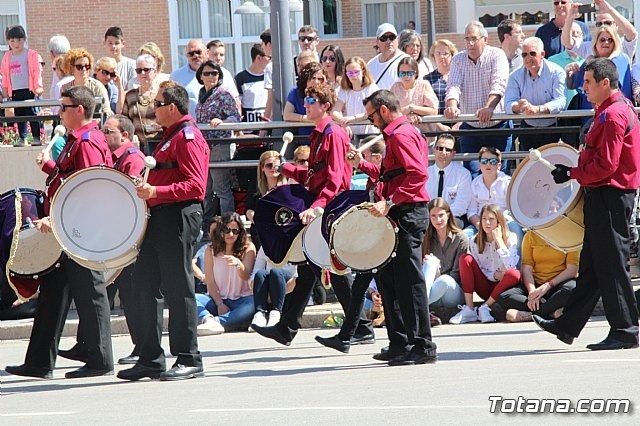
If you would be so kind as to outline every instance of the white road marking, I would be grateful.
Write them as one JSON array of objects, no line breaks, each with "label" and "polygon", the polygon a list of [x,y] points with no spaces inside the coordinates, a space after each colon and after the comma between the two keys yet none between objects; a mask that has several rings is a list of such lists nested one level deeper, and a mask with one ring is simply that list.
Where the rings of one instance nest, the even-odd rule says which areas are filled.
[{"label": "white road marking", "polygon": [[570,360],[562,360],[562,362],[575,363],[592,363],[613,362],[639,362],[640,360],[640,359],[586,359],[582,360],[578,359],[574,359]]},{"label": "white road marking", "polygon": [[464,405],[443,405],[405,406],[401,405],[395,406],[328,406],[306,407],[275,407],[253,408],[223,408],[199,409],[191,410],[190,412],[198,413],[207,412],[264,412],[262,411],[277,412],[300,411],[302,410],[309,411],[340,410],[382,410],[395,410],[418,409],[428,410],[439,409],[467,409],[472,408],[483,409],[487,406],[476,406]]},{"label": "white road marking", "polygon": [[42,412],[14,413],[0,413],[0,417],[13,417],[34,416],[46,416],[65,415],[76,414],[76,412],[73,412],[68,411],[64,412]]}]

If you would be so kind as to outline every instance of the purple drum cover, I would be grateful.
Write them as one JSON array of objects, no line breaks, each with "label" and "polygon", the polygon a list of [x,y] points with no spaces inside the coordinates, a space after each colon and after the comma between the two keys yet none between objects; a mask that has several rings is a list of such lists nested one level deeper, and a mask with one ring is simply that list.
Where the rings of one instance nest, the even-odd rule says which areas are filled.
[{"label": "purple drum cover", "polygon": [[328,245],[330,243],[330,239],[331,227],[335,220],[342,216],[342,215],[353,206],[361,204],[370,201],[369,192],[364,190],[348,190],[338,194],[333,200],[328,203],[324,210],[323,219],[321,226],[321,232]]}]

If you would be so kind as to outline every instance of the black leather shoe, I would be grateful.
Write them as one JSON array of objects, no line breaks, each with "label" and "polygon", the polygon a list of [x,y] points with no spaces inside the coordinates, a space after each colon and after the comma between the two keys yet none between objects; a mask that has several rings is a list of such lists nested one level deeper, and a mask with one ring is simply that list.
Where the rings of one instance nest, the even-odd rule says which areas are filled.
[{"label": "black leather shoe", "polygon": [[58,350],[58,356],[71,360],[82,362],[86,364],[88,361],[88,355],[85,348],[81,347],[78,343],[71,348],[72,349],[66,350]]},{"label": "black leather shoe", "polygon": [[339,338],[337,334],[335,336],[328,338],[317,336],[315,336],[315,340],[321,344],[327,347],[335,349],[343,353],[349,353],[350,348],[351,344],[350,341],[344,341]]},{"label": "black leather shoe", "polygon": [[135,365],[139,360],[139,356],[131,354],[118,360],[118,364],[123,365]]},{"label": "black leather shoe", "polygon": [[117,373],[117,377],[120,379],[135,381],[145,378],[156,379],[160,378],[160,375],[165,371],[161,369],[144,366],[144,365],[137,364],[133,367],[128,369],[122,370]]},{"label": "black leather shoe", "polygon": [[416,365],[423,364],[431,364],[436,363],[437,357],[435,351],[428,353],[418,353],[411,351],[404,354],[391,359],[388,361],[388,365],[391,366]]},{"label": "black leather shoe", "polygon": [[437,316],[431,312],[430,313],[430,326],[433,327],[439,326],[442,325],[442,320]]},{"label": "black leather shoe", "polygon": [[19,376],[30,377],[45,379],[52,379],[53,377],[52,371],[44,369],[32,367],[23,364],[18,366],[6,366],[5,371],[10,374]]},{"label": "black leather shoe", "polygon": [[203,367],[201,366],[187,366],[180,364],[175,364],[170,370],[163,372],[160,376],[160,380],[167,381],[173,381],[189,379],[204,376]]},{"label": "black leather shoe", "polygon": [[395,358],[400,356],[404,356],[409,353],[408,351],[398,352],[390,350],[386,350],[388,351],[381,352],[372,356],[374,360],[387,362]]},{"label": "black leather shoe", "polygon": [[559,340],[568,345],[570,345],[573,343],[574,337],[565,332],[558,327],[554,320],[547,320],[535,314],[532,315],[534,323],[542,330],[555,335]]},{"label": "black leather shoe", "polygon": [[65,378],[69,379],[89,377],[104,376],[113,375],[114,372],[113,369],[97,369],[91,368],[85,365],[85,366],[73,371],[68,372],[65,374]]},{"label": "black leather shoe", "polygon": [[351,337],[350,342],[351,345],[366,344],[371,344],[375,343],[375,337],[374,333],[367,333],[369,334],[361,335],[355,335]]},{"label": "black leather shoe", "polygon": [[586,346],[586,348],[594,351],[601,350],[631,349],[639,347],[638,343],[628,342],[623,342],[618,340],[611,337],[607,337],[607,338],[600,342],[595,344],[590,344]]},{"label": "black leather shoe", "polygon": [[284,336],[275,326],[267,327],[262,327],[251,323],[251,328],[259,334],[264,337],[272,339],[281,344],[286,346],[290,346],[292,339],[293,341],[293,336],[291,337]]}]

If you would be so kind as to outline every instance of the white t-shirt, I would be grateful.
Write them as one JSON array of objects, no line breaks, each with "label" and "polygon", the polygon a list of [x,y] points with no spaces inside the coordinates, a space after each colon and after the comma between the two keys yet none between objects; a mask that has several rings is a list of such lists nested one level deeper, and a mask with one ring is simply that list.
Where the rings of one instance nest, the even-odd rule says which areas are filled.
[{"label": "white t-shirt", "polygon": [[133,58],[123,57],[121,61],[117,63],[117,69],[121,79],[123,87],[127,87],[127,82],[137,76],[135,71],[136,67],[136,62]]},{"label": "white t-shirt", "polygon": [[385,89],[389,90],[393,84],[398,80],[398,74],[397,70],[400,57],[401,58],[407,56],[404,52],[397,50],[395,54],[392,58],[385,62],[380,62],[380,53],[368,62],[367,66],[374,79],[379,89]]},{"label": "white t-shirt", "polygon": [[[366,87],[365,87],[358,91],[341,89],[338,93],[337,98],[343,102],[344,102],[344,116],[352,116],[364,113],[365,112],[365,108],[362,102],[367,97],[378,90],[379,90],[378,86],[374,83],[373,83]],[[351,128],[355,134],[374,134],[379,132],[375,126],[371,125],[352,125]]]}]

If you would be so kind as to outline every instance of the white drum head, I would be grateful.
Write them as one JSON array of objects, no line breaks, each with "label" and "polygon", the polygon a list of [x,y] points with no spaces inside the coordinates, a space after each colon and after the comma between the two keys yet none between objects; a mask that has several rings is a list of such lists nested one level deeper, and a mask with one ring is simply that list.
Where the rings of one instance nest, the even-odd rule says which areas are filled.
[{"label": "white drum head", "polygon": [[62,254],[62,250],[53,233],[42,233],[34,227],[24,229],[20,231],[18,243],[14,257],[10,267],[11,272],[18,275],[29,276],[35,278],[39,275],[49,271],[58,263]]},{"label": "white drum head", "polygon": [[324,268],[331,268],[330,254],[328,245],[321,233],[322,215],[315,218],[305,227],[303,235],[303,249],[305,254],[310,261],[319,267]]},{"label": "white drum head", "polygon": [[[508,189],[507,202],[509,210],[516,221],[525,227],[534,228],[544,226],[552,222],[561,216],[569,209],[581,190],[580,186],[574,179],[560,185],[555,183],[548,167],[539,162],[527,158],[520,163],[513,175]],[[549,144],[540,148],[541,156],[552,164],[562,164],[573,167],[578,164],[578,152],[569,145],[561,144]]]},{"label": "white drum head", "polygon": [[306,263],[306,257],[305,259],[302,243],[303,236],[304,232],[304,227],[298,234],[294,240],[289,251],[288,258],[288,262],[295,265],[302,264]]},{"label": "white drum head", "polygon": [[147,214],[146,203],[136,195],[134,183],[127,175],[113,169],[94,167],[79,171],[66,180],[56,193],[52,201],[51,220],[54,234],[65,252],[84,266],[99,270],[120,268],[132,263],[135,259],[146,228]]}]

